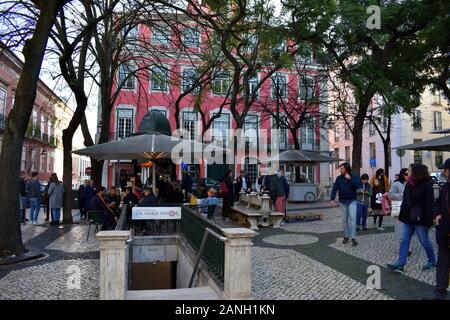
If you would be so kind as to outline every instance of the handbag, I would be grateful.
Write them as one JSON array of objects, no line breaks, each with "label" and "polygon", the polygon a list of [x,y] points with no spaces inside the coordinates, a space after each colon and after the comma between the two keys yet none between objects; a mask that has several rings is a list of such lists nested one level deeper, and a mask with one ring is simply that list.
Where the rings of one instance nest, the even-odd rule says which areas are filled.
[{"label": "handbag", "polygon": [[402,201],[394,200],[391,203],[391,216],[394,217],[398,217],[400,214],[400,212]]},{"label": "handbag", "polygon": [[416,223],[420,221],[423,215],[423,209],[419,207],[415,206],[413,206],[410,211],[409,217],[409,221],[413,223]]}]

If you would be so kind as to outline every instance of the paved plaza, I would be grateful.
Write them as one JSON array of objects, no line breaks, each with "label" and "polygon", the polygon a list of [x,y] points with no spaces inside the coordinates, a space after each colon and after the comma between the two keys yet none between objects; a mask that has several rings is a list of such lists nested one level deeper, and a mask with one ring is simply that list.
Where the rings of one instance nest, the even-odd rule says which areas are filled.
[{"label": "paved plaza", "polygon": [[[260,229],[254,239],[252,284],[253,298],[258,299],[319,300],[337,299],[342,300],[365,300],[422,299],[432,297],[435,271],[420,271],[426,259],[423,251],[415,236],[412,245],[413,254],[409,259],[403,275],[391,272],[385,268],[385,264],[396,259],[398,252],[398,243],[393,232],[393,221],[389,216],[384,220],[385,231],[377,230],[369,217],[369,230],[359,232],[358,236],[359,246],[353,247],[349,244],[343,244],[339,209],[323,208],[324,220],[316,221],[288,223],[278,229],[270,228]],[[91,229],[90,240],[86,241],[88,224],[79,221],[79,216],[75,213],[75,224],[71,226],[50,227],[44,223],[40,226],[26,225],[22,227],[25,245],[29,249],[44,252],[45,256],[41,259],[10,265],[0,266],[0,299],[74,299],[91,300],[99,298],[99,257],[98,244]],[[381,276],[381,286],[379,290],[367,288],[368,268],[374,265],[380,266]],[[76,269],[81,272],[81,282],[78,287],[71,285],[70,276]],[[217,222],[227,227],[234,226],[229,223],[224,224],[218,215]],[[434,231],[429,235],[434,242]]]}]

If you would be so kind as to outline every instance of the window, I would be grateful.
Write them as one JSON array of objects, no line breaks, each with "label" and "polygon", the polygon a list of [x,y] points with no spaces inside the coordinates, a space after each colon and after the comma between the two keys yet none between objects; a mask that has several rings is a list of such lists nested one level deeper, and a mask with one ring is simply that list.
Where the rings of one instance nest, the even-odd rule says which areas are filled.
[{"label": "window", "polygon": [[[195,84],[198,79],[197,78],[197,72],[193,69],[184,69],[182,76],[182,86],[183,92],[185,92],[191,89]],[[194,92],[198,93],[200,89],[199,85],[198,85],[194,88],[193,92]]]},{"label": "window", "polygon": [[436,151],[435,154],[435,166],[440,169],[441,167],[442,169],[443,163],[443,152],[441,151]]},{"label": "window", "polygon": [[437,105],[441,105],[441,95],[439,91],[438,91],[434,93],[432,93],[432,100],[433,100],[432,104]]},{"label": "window", "polygon": [[46,155],[40,154],[40,172],[45,172],[46,167],[45,165],[45,161]]},{"label": "window", "polygon": [[442,116],[441,112],[436,111],[434,112],[433,113],[433,126],[434,130],[442,130]]},{"label": "window", "polygon": [[134,74],[135,70],[135,66],[125,63],[124,63],[119,66],[119,69],[118,86],[122,86],[122,89],[134,89],[135,87],[135,78]]},{"label": "window", "polygon": [[168,28],[164,26],[153,27],[153,34],[152,32],[151,42],[152,44],[161,45],[168,45],[170,39],[169,28]]},{"label": "window", "polygon": [[252,188],[254,185],[258,176],[258,164],[256,163],[254,158],[252,163],[250,157],[246,157],[245,159],[244,168],[246,175],[247,176],[249,185],[246,187]]},{"label": "window", "polygon": [[31,161],[32,165],[31,169],[32,171],[36,171],[36,149],[32,147],[31,150]]},{"label": "window", "polygon": [[375,167],[376,165],[376,142],[375,144],[374,142],[369,144],[370,154],[370,165],[371,167]]},{"label": "window", "polygon": [[41,114],[41,122],[40,129],[41,133],[40,138],[43,139],[44,139],[44,134],[46,126],[45,125],[45,118],[44,114]]},{"label": "window", "polygon": [[51,143],[50,138],[52,135],[52,127],[51,120],[52,119],[48,118],[47,123],[47,133],[49,137],[49,143],[50,141]]},{"label": "window", "polygon": [[153,67],[151,71],[151,90],[154,91],[167,91],[168,85],[168,75],[166,71],[160,67]]},{"label": "window", "polygon": [[188,137],[184,137],[185,139],[194,140],[195,140],[196,136],[196,131],[198,118],[198,114],[195,112],[184,111],[182,119],[183,123],[183,129],[188,132]]},{"label": "window", "polygon": [[258,87],[258,77],[256,74],[248,79],[249,92],[250,96],[256,95],[254,96],[257,97],[258,97],[259,93],[258,95],[257,85]]},{"label": "window", "polygon": [[258,116],[256,115],[247,115],[245,118],[244,124],[243,129],[244,127],[244,133],[245,141],[250,143],[255,144],[257,143],[258,135]]},{"label": "window", "polygon": [[347,146],[345,148],[345,161],[348,163],[350,163],[350,157],[351,159],[350,152],[350,148],[351,147]]},{"label": "window", "polygon": [[[334,151],[334,156],[335,158],[339,158],[340,154],[339,156],[339,148],[335,148]],[[339,161],[335,161],[335,169],[339,168]]]},{"label": "window", "polygon": [[347,124],[345,124],[344,139],[346,140],[350,140],[350,130]]},{"label": "window", "polygon": [[374,125],[370,120],[369,125],[369,135],[372,136],[375,134],[375,127]]},{"label": "window", "polygon": [[25,146],[22,147],[21,165],[21,171],[26,171],[27,169],[27,147]]},{"label": "window", "polygon": [[421,131],[422,129],[422,122],[421,111],[419,110],[414,110],[413,114],[412,125],[414,131]]},{"label": "window", "polygon": [[123,28],[120,33],[121,37],[126,38],[126,40],[136,40],[138,37],[138,27],[137,25],[131,26],[130,25]]},{"label": "window", "polygon": [[274,76],[273,76],[271,80],[271,86],[272,98],[275,99],[278,97],[285,99],[287,98],[287,76],[285,75],[278,74]]},{"label": "window", "polygon": [[[414,157],[414,163],[417,164],[422,164],[422,151],[418,150],[414,150],[414,154],[413,159]],[[422,141],[422,139],[413,139],[413,143],[418,143]]]},{"label": "window", "polygon": [[223,72],[218,74],[212,82],[212,90],[214,94],[222,95],[226,95],[228,92],[230,85],[230,78],[228,73],[227,72]]},{"label": "window", "polygon": [[301,66],[311,64],[312,62],[312,56],[311,52],[303,52],[296,55],[296,60],[297,64]]},{"label": "window", "polygon": [[[219,117],[214,120],[212,125],[213,131],[212,141],[217,141],[215,140],[223,141],[223,146],[226,147],[229,136],[230,124],[230,114],[227,114],[221,113],[220,117]],[[218,113],[214,113],[215,116]]]},{"label": "window", "polygon": [[0,89],[0,126],[4,126],[5,125],[6,115],[6,91],[2,89]]},{"label": "window", "polygon": [[116,139],[122,139],[128,137],[130,137],[133,132],[134,114],[134,110],[132,109],[122,109],[122,108],[117,110],[117,122]]},{"label": "window", "polygon": [[200,46],[200,33],[197,27],[185,27],[182,33],[184,45],[189,48],[199,48]]},{"label": "window", "polygon": [[314,145],[315,135],[314,125],[314,121],[313,119],[309,119],[309,120],[305,122],[306,123],[302,125],[300,129],[300,142],[302,146],[302,148],[308,149],[312,149]]},{"label": "window", "polygon": [[300,77],[299,80],[299,95],[301,100],[304,101],[311,101],[314,95],[314,79],[310,77]]},{"label": "window", "polygon": [[38,131],[38,120],[37,111],[33,110],[32,115],[32,124],[33,128],[32,135],[35,136],[36,136],[36,135]]},{"label": "window", "polygon": [[335,142],[339,142],[339,137],[340,135],[339,130],[337,124],[334,127],[334,140]]},{"label": "window", "polygon": [[[272,139],[277,139],[279,142],[279,149],[282,150],[286,150],[287,148],[287,125],[286,127],[287,121],[287,115],[283,114],[279,116],[279,125],[278,127],[277,119],[276,117],[272,117],[272,129],[278,129],[278,136],[274,135],[272,135]],[[276,133],[276,130],[272,132]]]},{"label": "window", "polygon": [[49,151],[47,157],[48,157],[47,160],[48,172],[52,172],[53,170],[53,165],[52,165],[54,154],[53,156],[53,151]]}]

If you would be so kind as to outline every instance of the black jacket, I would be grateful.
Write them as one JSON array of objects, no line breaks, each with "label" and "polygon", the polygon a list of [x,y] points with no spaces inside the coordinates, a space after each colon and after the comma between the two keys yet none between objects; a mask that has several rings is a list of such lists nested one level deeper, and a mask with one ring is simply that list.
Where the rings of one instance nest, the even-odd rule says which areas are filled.
[{"label": "black jacket", "polygon": [[26,183],[24,179],[22,177],[20,180],[20,195],[23,197],[27,196],[26,195]]},{"label": "black jacket", "polygon": [[251,185],[247,176],[239,176],[237,179],[235,186],[235,191],[238,195],[240,191],[241,191],[243,183],[243,179],[245,179],[246,183],[247,189],[251,189],[250,188]]},{"label": "black jacket", "polygon": [[450,182],[446,182],[439,192],[439,196],[435,204],[435,215],[433,216],[441,215],[441,219],[439,223],[436,227],[436,242],[441,245],[450,246]]},{"label": "black jacket", "polygon": [[412,223],[409,219],[409,215],[412,207],[418,207],[422,209],[423,213],[422,217],[417,224],[430,228],[433,224],[434,191],[431,182],[427,181],[428,182],[422,182],[416,185],[407,184],[404,191],[402,204],[400,211],[399,219],[401,222],[410,224]]}]

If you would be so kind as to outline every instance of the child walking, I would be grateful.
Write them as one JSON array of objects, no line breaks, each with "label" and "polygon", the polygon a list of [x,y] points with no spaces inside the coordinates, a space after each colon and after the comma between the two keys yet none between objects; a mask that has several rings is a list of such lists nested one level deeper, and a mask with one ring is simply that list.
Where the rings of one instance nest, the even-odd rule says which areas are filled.
[{"label": "child walking", "polygon": [[372,189],[369,183],[369,177],[366,173],[361,176],[361,187],[357,191],[357,218],[356,222],[357,226],[357,230],[367,230],[367,222],[368,208],[370,204],[370,200],[372,195]]}]

